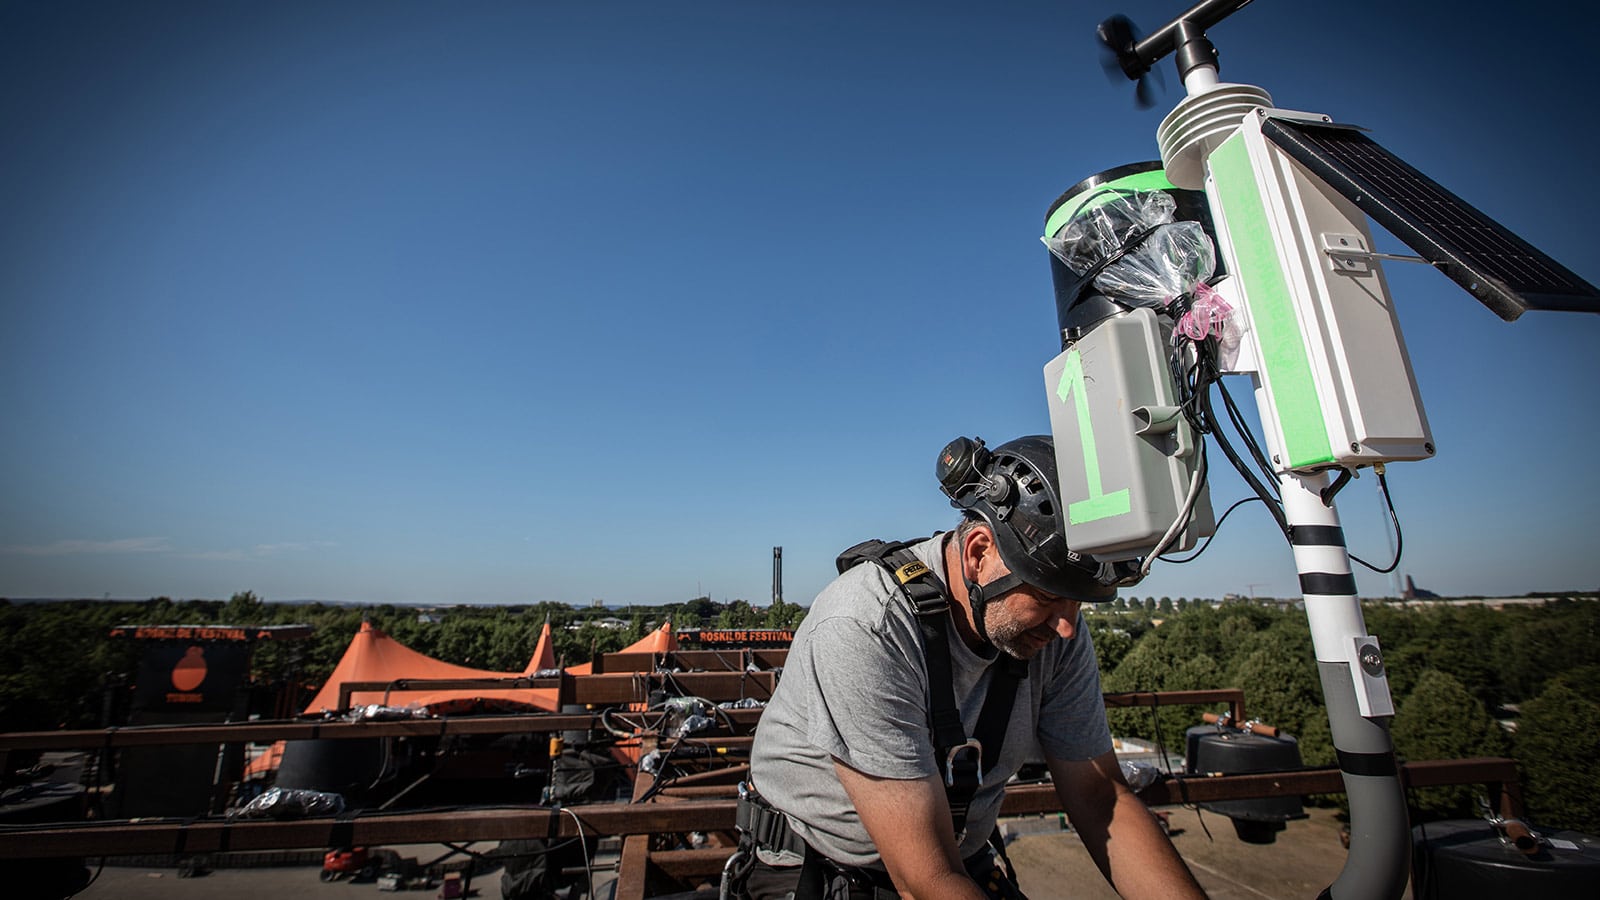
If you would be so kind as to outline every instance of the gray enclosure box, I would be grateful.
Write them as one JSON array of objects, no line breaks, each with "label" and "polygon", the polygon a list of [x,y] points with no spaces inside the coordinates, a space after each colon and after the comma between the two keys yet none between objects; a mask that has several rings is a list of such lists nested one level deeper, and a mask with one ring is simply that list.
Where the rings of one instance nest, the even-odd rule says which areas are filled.
[{"label": "gray enclosure box", "polygon": [[[1137,308],[1101,322],[1044,367],[1044,374],[1069,547],[1109,560],[1128,559],[1149,554],[1181,514],[1203,449],[1178,406],[1168,365],[1167,337],[1153,309]],[[1163,551],[1186,550],[1215,529],[1207,486],[1201,483],[1190,523]]]}]

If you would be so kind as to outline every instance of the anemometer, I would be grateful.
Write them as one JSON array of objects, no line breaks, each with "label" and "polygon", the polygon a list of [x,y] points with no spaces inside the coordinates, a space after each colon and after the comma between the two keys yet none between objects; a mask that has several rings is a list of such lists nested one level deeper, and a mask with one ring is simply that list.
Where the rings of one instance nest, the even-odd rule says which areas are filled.
[{"label": "anemometer", "polygon": [[[1135,97],[1149,106],[1148,76],[1162,58],[1173,55],[1186,95],[1156,128],[1160,159],[1099,172],[1070,189],[1048,209],[1043,240],[1050,249],[1062,352],[1043,368],[1070,546],[1145,574],[1161,555],[1191,548],[1216,528],[1206,486],[1208,436],[1267,504],[1291,545],[1310,624],[1332,735],[1350,804],[1352,831],[1349,861],[1323,897],[1399,897],[1407,881],[1411,851],[1406,805],[1388,728],[1394,709],[1379,641],[1366,630],[1334,497],[1359,468],[1372,468],[1382,484],[1386,463],[1430,459],[1436,451],[1382,265],[1399,257],[1431,264],[1507,322],[1530,310],[1600,312],[1600,291],[1378,144],[1364,131],[1317,113],[1277,109],[1263,88],[1220,81],[1216,49],[1205,33],[1250,0],[1204,0],[1144,39],[1119,15],[1103,22],[1097,34],[1121,73],[1140,83]],[[1210,400],[1224,374],[1248,375],[1253,384],[1264,439],[1257,443],[1224,389],[1221,411]],[[1407,258],[1376,251],[1370,222],[1376,222],[1418,254]],[[1218,427],[1225,416],[1241,436],[1247,453],[1235,450]]]}]

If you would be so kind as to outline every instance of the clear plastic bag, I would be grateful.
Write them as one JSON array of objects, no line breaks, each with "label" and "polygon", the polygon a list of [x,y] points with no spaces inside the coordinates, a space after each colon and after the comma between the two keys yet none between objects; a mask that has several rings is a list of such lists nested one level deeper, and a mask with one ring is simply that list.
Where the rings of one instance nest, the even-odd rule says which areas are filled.
[{"label": "clear plastic bag", "polygon": [[313,816],[337,815],[345,809],[345,801],[341,794],[301,789],[273,787],[230,813],[230,818],[250,818],[295,819]]},{"label": "clear plastic bag", "polygon": [[391,721],[430,717],[428,709],[413,705],[401,707],[376,704],[368,704],[353,708],[343,716],[347,721]]},{"label": "clear plastic bag", "polygon": [[1095,279],[1096,286],[1109,295],[1131,298],[1164,306],[1174,298],[1190,292],[1199,284],[1209,280],[1215,268],[1215,252],[1209,237],[1198,222],[1171,222],[1157,227],[1146,240],[1103,271]]},{"label": "clear plastic bag", "polygon": [[1123,760],[1119,762],[1125,780],[1133,791],[1137,792],[1160,780],[1164,774],[1160,768],[1150,763]]},{"label": "clear plastic bag", "polygon": [[681,724],[673,732],[673,736],[682,737],[708,730],[716,724],[715,720],[709,716],[697,715],[692,715],[685,718]]},{"label": "clear plastic bag", "polygon": [[1108,192],[1091,196],[1065,226],[1055,235],[1042,238],[1047,247],[1074,272],[1086,272],[1117,251],[1132,237],[1142,230],[1167,222],[1173,222],[1176,205],[1171,197],[1161,192]]},{"label": "clear plastic bag", "polygon": [[1192,292],[1200,284],[1210,279],[1215,270],[1215,248],[1199,223],[1173,220],[1177,204],[1167,193],[1157,191],[1116,194],[1077,214],[1056,236],[1041,238],[1054,255],[1075,272],[1087,273],[1120,252],[1121,256],[1097,274],[1093,284],[1105,294],[1134,305],[1162,308],[1175,298]]},{"label": "clear plastic bag", "polygon": [[652,750],[641,758],[638,765],[639,771],[646,774],[656,774],[660,769],[664,761],[664,757],[660,750]]}]

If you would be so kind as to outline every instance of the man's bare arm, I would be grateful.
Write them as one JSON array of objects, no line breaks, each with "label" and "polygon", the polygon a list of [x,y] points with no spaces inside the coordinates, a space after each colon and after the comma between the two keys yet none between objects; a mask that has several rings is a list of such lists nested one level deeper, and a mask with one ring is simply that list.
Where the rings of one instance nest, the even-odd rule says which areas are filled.
[{"label": "man's bare arm", "polygon": [[944,900],[983,900],[983,893],[966,873],[959,858],[952,828],[952,821],[943,785],[935,776],[914,780],[883,779],[864,774],[834,759],[834,765],[839,778],[863,822],[901,896],[910,900]]},{"label": "man's bare arm", "polygon": [[1127,786],[1113,751],[1090,760],[1084,761],[1047,760],[1059,799],[1098,867],[1112,886],[1123,898],[1204,898],[1205,894],[1147,807]]}]

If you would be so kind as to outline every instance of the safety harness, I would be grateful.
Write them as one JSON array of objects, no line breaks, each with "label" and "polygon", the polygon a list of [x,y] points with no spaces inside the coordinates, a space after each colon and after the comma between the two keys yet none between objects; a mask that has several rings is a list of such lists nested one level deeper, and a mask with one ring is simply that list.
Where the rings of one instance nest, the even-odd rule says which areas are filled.
[{"label": "safety harness", "polygon": [[964,835],[968,811],[985,773],[998,763],[1019,683],[1027,675],[1027,663],[1002,653],[995,660],[996,669],[980,712],[974,737],[966,734],[954,696],[953,671],[950,654],[950,603],[946,586],[931,569],[911,552],[909,543],[868,540],[845,550],[835,561],[840,575],[866,560],[880,565],[890,573],[911,605],[923,636],[924,664],[928,676],[930,724],[936,759],[942,766],[944,784],[958,844]]},{"label": "safety harness", "polygon": [[[998,764],[1018,687],[1027,674],[1027,663],[1002,653],[997,656],[994,672],[972,738],[966,734],[955,699],[950,647],[950,602],[945,584],[910,549],[910,543],[869,540],[847,549],[835,561],[840,575],[867,560],[884,568],[897,583],[916,616],[923,639],[924,662],[929,684],[928,704],[931,736],[944,784],[957,845],[964,839],[969,808],[986,772]],[[766,804],[749,785],[741,785],[737,825],[743,839],[725,868],[721,896],[726,900],[733,895],[731,885],[742,880],[754,862],[753,848],[747,848],[746,841],[767,849],[787,851],[803,858],[801,877],[794,895],[797,900],[822,896],[822,884],[830,863],[789,828],[785,815]],[[885,873],[872,870],[851,870],[841,873],[867,881],[858,886],[894,893]],[[1003,842],[993,842],[1003,856]]]}]

